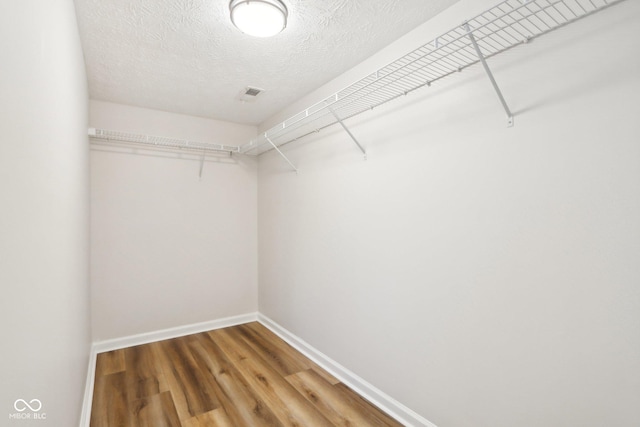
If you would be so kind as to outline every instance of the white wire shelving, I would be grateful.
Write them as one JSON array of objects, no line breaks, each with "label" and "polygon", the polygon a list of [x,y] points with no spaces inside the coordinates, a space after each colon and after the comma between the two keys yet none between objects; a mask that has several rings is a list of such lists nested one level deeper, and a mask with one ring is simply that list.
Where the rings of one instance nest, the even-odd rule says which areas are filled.
[{"label": "white wire shelving", "polygon": [[366,156],[365,150],[348,129],[343,121],[422,88],[480,62],[484,67],[506,113],[508,126],[513,125],[513,117],[485,60],[500,53],[625,0],[505,0],[473,18],[339,91],[280,123],[238,149],[241,154],[258,155],[275,149],[295,168],[278,148],[286,144],[335,124],[340,124]]},{"label": "white wire shelving", "polygon": [[277,151],[296,172],[295,166],[279,148],[284,145],[338,123],[367,158],[365,150],[345,124],[344,121],[457,73],[476,64],[481,63],[498,97],[507,117],[507,126],[513,126],[513,116],[486,61],[489,58],[625,0],[505,0],[500,3],[370,74],[271,128],[246,144],[239,146],[208,143],[98,129],[89,129],[90,138],[103,141],[140,144],[150,148],[176,149],[208,153],[235,153],[257,156],[272,150]]},{"label": "white wire shelving", "polygon": [[158,136],[154,136],[102,129],[88,128],[88,134],[91,140],[104,142],[123,144],[138,146],[142,148],[154,150],[175,150],[184,151],[201,155],[200,160],[199,177],[202,178],[205,159],[205,155],[210,154],[227,154],[230,156],[234,153],[238,153],[240,146],[235,146],[209,143]]},{"label": "white wire shelving", "polygon": [[153,149],[153,148],[176,149],[190,151],[194,151],[198,153],[238,153],[240,146],[235,146],[218,144],[179,139],[159,136],[154,136],[139,134],[93,128],[89,128],[88,133],[90,138],[101,141],[134,144],[147,148]]}]

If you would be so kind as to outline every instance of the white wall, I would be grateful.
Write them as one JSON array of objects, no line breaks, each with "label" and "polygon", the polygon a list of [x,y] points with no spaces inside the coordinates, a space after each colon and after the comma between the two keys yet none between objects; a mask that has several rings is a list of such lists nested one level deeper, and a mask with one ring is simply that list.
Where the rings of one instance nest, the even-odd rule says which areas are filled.
[{"label": "white wall", "polygon": [[[274,152],[259,158],[259,310],[263,313],[437,425],[449,427],[640,426],[640,251],[640,107],[640,3],[628,1],[490,60],[496,78],[516,115],[515,128],[506,128],[506,118],[480,66],[346,123],[369,151],[367,162],[345,134],[337,126],[283,149],[301,172],[289,173],[287,164]],[[283,118],[438,35],[495,2],[465,0],[277,117]]]},{"label": "white wall", "polygon": [[[257,164],[254,158],[220,156],[206,157],[201,180],[199,155],[177,154],[93,144],[91,152],[92,230],[91,258],[93,338],[98,341],[192,324],[257,311]],[[108,103],[90,101],[90,125],[97,128],[234,145],[244,144],[256,135],[255,127]]]},{"label": "white wall", "polygon": [[[0,3],[0,181],[0,333],[2,344],[0,371],[0,422],[3,426],[75,426],[79,421],[90,347],[89,276],[89,185],[87,128],[87,93],[83,59],[78,35],[73,2],[69,0],[36,1],[22,0]],[[14,401],[40,399],[42,406],[38,414],[47,420],[17,420],[9,417],[16,412]],[[34,415],[28,410],[21,414]]]}]

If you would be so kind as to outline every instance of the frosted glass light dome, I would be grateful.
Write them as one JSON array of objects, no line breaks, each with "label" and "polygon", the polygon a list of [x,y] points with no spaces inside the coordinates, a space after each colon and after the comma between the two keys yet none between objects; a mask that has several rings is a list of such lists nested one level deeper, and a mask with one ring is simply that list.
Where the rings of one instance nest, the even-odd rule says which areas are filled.
[{"label": "frosted glass light dome", "polygon": [[288,12],[284,4],[278,0],[232,0],[230,4],[231,20],[234,25],[244,33],[256,37],[270,37],[275,35],[282,31],[286,26]]}]

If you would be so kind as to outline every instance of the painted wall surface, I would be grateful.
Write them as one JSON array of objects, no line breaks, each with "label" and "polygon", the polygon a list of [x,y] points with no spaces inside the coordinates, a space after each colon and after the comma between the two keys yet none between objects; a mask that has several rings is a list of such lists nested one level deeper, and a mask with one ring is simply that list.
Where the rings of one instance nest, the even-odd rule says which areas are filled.
[{"label": "painted wall surface", "polygon": [[[437,425],[451,427],[640,426],[640,207],[640,106],[640,3],[627,1],[488,61],[515,115],[515,127],[507,128],[503,111],[481,67],[475,67],[398,101],[346,122],[368,151],[367,161],[338,126],[282,148],[299,170],[297,176],[274,151],[259,158],[259,311]],[[493,4],[489,1],[463,1],[282,114],[284,118],[436,36]]]},{"label": "painted wall surface", "polygon": [[0,2],[0,13],[0,181],[0,334],[2,341],[0,376],[0,423],[4,426],[73,426],[79,423],[90,348],[89,275],[89,153],[86,133],[88,102],[84,65],[77,29],[74,5],[71,0],[55,0],[47,1],[23,0]]},{"label": "painted wall surface", "polygon": [[[94,143],[91,150],[92,230],[91,263],[93,331],[95,341],[118,338],[257,311],[257,165],[255,159],[236,156],[207,156],[200,179],[200,155],[169,153]],[[240,146],[256,135],[254,127],[108,103],[90,101],[90,125],[97,128]]]}]

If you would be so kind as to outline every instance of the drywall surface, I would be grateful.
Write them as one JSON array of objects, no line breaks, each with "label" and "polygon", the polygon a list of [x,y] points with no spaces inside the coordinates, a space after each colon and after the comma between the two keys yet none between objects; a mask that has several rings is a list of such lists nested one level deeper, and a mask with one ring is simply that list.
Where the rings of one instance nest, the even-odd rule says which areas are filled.
[{"label": "drywall surface", "polygon": [[89,273],[89,153],[86,134],[88,101],[84,65],[76,23],[74,5],[72,0],[1,2],[0,7],[0,94],[0,288],[0,334],[2,341],[0,376],[0,423],[4,426],[75,426],[79,423],[90,348]]},{"label": "drywall surface", "polygon": [[[200,178],[200,155],[168,153],[93,143],[91,151],[92,231],[91,259],[93,335],[95,341],[117,338],[212,320],[257,311],[257,166],[254,158],[223,155],[206,157]],[[97,128],[233,145],[240,145],[255,136],[255,127],[101,102],[90,101],[90,125]]]},{"label": "drywall surface", "polygon": [[[299,170],[297,176],[275,152],[267,153],[259,161],[259,311],[435,424],[443,427],[640,426],[640,233],[640,112],[636,94],[640,93],[640,3],[627,1],[488,61],[516,117],[511,129],[483,70],[478,66],[347,122],[352,132],[368,149],[368,161],[338,126],[282,148]],[[279,116],[285,118],[392,59],[431,39],[494,3],[487,1],[463,1]]]}]

